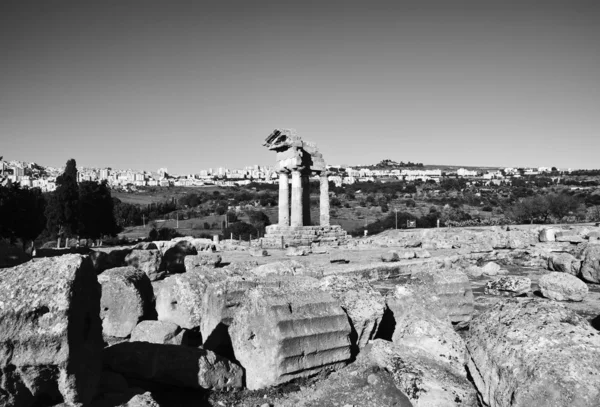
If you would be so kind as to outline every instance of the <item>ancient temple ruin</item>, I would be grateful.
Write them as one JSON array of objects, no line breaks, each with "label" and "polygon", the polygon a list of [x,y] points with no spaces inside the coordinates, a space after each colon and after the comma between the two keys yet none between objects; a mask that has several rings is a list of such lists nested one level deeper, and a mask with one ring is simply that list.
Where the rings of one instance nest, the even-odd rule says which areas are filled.
[{"label": "ancient temple ruin", "polygon": [[[315,143],[304,141],[291,129],[275,129],[265,140],[264,146],[277,153],[276,160],[276,170],[279,174],[279,210],[278,225],[269,225],[262,243],[271,246],[293,246],[317,244],[335,244],[346,240],[346,232],[338,225],[330,225],[329,204],[329,187],[325,162]],[[309,180],[311,176],[318,176],[320,180],[320,221],[319,226],[312,226],[310,207],[310,195]],[[291,179],[291,200],[290,197],[290,177]]]}]

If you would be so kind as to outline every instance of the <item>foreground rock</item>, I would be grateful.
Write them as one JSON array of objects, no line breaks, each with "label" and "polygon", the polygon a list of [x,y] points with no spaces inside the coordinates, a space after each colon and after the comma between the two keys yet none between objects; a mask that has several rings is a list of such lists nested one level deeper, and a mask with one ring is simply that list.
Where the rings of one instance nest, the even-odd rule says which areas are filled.
[{"label": "foreground rock", "polygon": [[234,317],[233,322],[229,328],[234,354],[246,371],[246,384],[248,389],[254,390],[287,382],[299,377],[306,377],[324,370],[342,367],[351,358],[350,327],[347,315],[336,300],[330,294],[316,290],[308,290],[264,287],[259,287],[249,291]]},{"label": "foreground rock", "polygon": [[25,263],[17,267],[2,270],[0,274],[0,406],[29,406],[47,402],[89,403],[94,395],[101,373],[102,328],[100,318],[100,291],[93,265],[89,258],[78,255],[67,255]]},{"label": "foreground rock", "polygon": [[415,407],[428,407],[432,406],[445,407],[459,406],[464,407],[478,407],[476,390],[468,380],[465,375],[448,368],[448,366],[430,357],[427,353],[415,348],[382,340],[377,338],[368,345],[361,357],[368,357],[380,367],[391,373],[397,386],[410,400]]},{"label": "foreground rock", "polygon": [[560,304],[532,299],[507,299],[479,315],[472,321],[467,345],[468,355],[467,365],[476,386],[485,404],[492,407],[507,406],[537,406],[542,402],[544,406],[573,406],[578,407],[600,405],[600,334],[590,326],[588,322]]},{"label": "foreground rock", "polygon": [[147,275],[143,272],[130,267],[121,267],[108,270],[98,276],[102,291],[100,316],[102,320],[103,335],[123,338],[129,336],[137,324],[144,319],[151,319],[155,317],[153,302],[154,295],[151,283]]},{"label": "foreground rock", "polygon": [[484,290],[485,294],[492,295],[513,297],[526,295],[527,293],[531,292],[531,281],[528,277],[510,276],[506,276],[487,282]]},{"label": "foreground rock", "polygon": [[586,281],[593,283],[600,283],[600,245],[593,245],[590,244],[584,249],[583,254],[583,260],[581,266],[581,277]]},{"label": "foreground rock", "polygon": [[386,306],[385,300],[382,295],[371,286],[368,282],[361,278],[356,276],[338,275],[332,275],[323,278],[320,282],[320,288],[325,291],[329,292],[334,298],[338,300],[350,319],[352,326],[352,343],[360,349],[364,348],[369,340],[374,338],[384,313]]},{"label": "foreground rock", "polygon": [[192,389],[223,390],[242,387],[243,371],[239,366],[222,357],[204,349],[173,345],[164,345],[145,342],[124,342],[105,348],[102,354],[104,364],[114,371],[122,374],[126,377]]},{"label": "foreground rock", "polygon": [[565,273],[553,272],[540,277],[538,284],[542,295],[547,298],[558,301],[583,301],[588,292],[588,288],[586,284],[574,276]]}]

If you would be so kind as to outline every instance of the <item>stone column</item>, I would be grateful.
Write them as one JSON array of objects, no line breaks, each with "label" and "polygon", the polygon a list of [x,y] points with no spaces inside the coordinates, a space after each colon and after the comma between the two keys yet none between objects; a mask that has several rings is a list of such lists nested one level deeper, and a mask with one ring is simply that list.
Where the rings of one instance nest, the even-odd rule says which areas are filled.
[{"label": "stone column", "polygon": [[302,180],[303,196],[302,194],[303,206],[303,226],[311,226],[311,216],[310,211],[311,207],[310,202],[310,185],[309,174],[302,174],[301,178]]},{"label": "stone column", "polygon": [[329,187],[327,175],[324,171],[320,177],[320,226],[330,226],[330,215],[329,192]]},{"label": "stone column", "polygon": [[292,178],[291,185],[292,183],[291,200],[291,226],[303,226],[303,196],[302,179],[301,174],[299,170],[292,170]]},{"label": "stone column", "polygon": [[289,177],[287,173],[283,172],[279,174],[279,205],[278,222],[279,226],[289,226],[290,224],[289,192]]}]

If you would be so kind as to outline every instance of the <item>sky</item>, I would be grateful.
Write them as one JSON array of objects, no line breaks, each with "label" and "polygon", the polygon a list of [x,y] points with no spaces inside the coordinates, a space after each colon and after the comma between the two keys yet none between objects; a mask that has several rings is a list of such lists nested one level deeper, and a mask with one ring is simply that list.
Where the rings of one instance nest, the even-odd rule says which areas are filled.
[{"label": "sky", "polygon": [[0,5],[0,154],[7,160],[33,161],[44,165],[61,166],[70,158],[76,158],[78,166],[146,169],[168,168],[170,173],[193,173],[205,168],[274,165],[276,155],[261,145],[274,128],[294,128],[303,139],[316,142],[329,165],[375,164],[383,159],[463,166],[555,166],[561,168],[600,168],[600,4],[597,0],[407,1],[303,0],[133,1],[1,0]]}]

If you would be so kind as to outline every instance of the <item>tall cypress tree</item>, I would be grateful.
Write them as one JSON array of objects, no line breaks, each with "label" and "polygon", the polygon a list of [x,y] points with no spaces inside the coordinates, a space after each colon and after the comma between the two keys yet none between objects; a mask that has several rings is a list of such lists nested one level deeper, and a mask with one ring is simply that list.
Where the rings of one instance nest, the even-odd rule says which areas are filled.
[{"label": "tall cypress tree", "polygon": [[77,183],[77,171],[75,159],[71,159],[67,161],[64,173],[58,177],[56,182],[57,188],[51,196],[46,209],[47,227],[52,234],[71,236],[78,234],[79,220],[79,191]]}]

